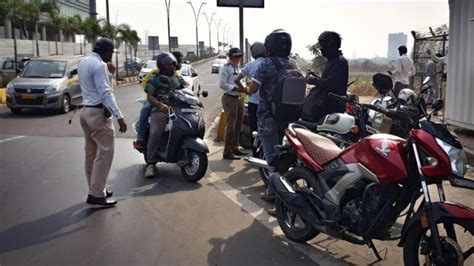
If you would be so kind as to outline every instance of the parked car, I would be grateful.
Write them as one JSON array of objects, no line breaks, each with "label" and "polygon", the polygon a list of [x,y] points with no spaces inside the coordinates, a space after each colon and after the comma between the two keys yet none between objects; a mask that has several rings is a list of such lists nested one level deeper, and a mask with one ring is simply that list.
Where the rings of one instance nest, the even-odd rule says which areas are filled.
[{"label": "parked car", "polygon": [[134,58],[127,58],[124,63],[124,65],[125,69],[132,70],[139,70],[144,65],[144,61],[141,59],[137,57],[132,57]]},{"label": "parked car", "polygon": [[19,60],[17,60],[17,66],[16,70],[14,64],[15,60],[13,59],[8,58],[0,64],[1,68],[0,69],[0,87],[4,87],[11,80],[17,76],[24,68],[27,64],[29,62],[30,58],[23,58]]},{"label": "parked car", "polygon": [[156,60],[149,60],[151,61],[147,61],[145,65],[144,64],[140,71],[138,76],[140,84],[142,82],[144,77],[153,69],[157,67],[156,62]]},{"label": "parked car", "polygon": [[197,92],[198,94],[201,92],[201,88],[198,74],[192,65],[188,64],[183,64],[180,73],[184,80],[189,84],[187,88]]},{"label": "parked car", "polygon": [[15,114],[21,113],[22,109],[55,109],[65,113],[69,112],[72,105],[78,105],[82,103],[82,98],[77,71],[79,62],[85,57],[81,56],[48,56],[31,59],[19,76],[15,78],[7,84],[7,106]]},{"label": "parked car", "polygon": [[227,59],[221,58],[217,58],[219,59],[216,59],[212,62],[211,73],[219,73],[220,68],[225,64],[227,63]]}]

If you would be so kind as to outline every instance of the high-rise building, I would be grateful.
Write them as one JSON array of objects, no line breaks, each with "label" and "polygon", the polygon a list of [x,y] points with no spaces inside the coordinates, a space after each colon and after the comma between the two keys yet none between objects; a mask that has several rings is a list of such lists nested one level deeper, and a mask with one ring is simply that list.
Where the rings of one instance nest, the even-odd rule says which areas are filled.
[{"label": "high-rise building", "polygon": [[407,34],[401,32],[399,33],[390,33],[388,36],[388,45],[387,58],[397,58],[399,55],[398,51],[398,47],[402,45],[407,45]]}]

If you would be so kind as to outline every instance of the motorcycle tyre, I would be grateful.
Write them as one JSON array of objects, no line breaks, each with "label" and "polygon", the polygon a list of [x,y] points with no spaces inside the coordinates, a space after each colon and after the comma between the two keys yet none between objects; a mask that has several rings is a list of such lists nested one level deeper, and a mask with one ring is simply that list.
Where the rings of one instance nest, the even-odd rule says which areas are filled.
[{"label": "motorcycle tyre", "polygon": [[[404,243],[403,248],[403,253],[404,265],[420,265],[418,258],[420,248],[419,247],[422,236],[426,233],[427,230],[422,228],[420,224],[411,227],[411,229],[407,232],[407,236]],[[443,221],[440,221],[436,224],[451,223],[457,225],[465,229],[465,233],[469,234],[468,225],[462,222],[462,220],[453,218],[455,219],[447,219]],[[453,239],[453,236],[446,236]]]},{"label": "motorcycle tyre", "polygon": [[[288,227],[286,220],[286,206],[277,196],[275,205],[276,207],[277,220],[279,225],[281,229],[284,233],[287,238],[291,240],[296,242],[303,243],[312,239],[317,236],[320,232],[317,230],[309,223],[304,222],[305,228],[301,230],[294,230]],[[317,186],[315,178],[313,174],[308,169],[299,167],[295,167],[290,171],[285,174],[284,177],[290,184],[294,185],[297,180],[303,179],[310,185],[307,187],[311,187],[315,188]]]},{"label": "motorcycle tyre", "polygon": [[201,152],[193,150],[188,150],[188,156],[193,157],[191,156],[196,155],[199,163],[198,164],[198,169],[192,174],[187,173],[186,168],[188,166],[185,166],[181,167],[181,172],[186,181],[191,182],[196,182],[200,180],[205,174],[207,170],[208,166],[208,158],[206,153]]}]

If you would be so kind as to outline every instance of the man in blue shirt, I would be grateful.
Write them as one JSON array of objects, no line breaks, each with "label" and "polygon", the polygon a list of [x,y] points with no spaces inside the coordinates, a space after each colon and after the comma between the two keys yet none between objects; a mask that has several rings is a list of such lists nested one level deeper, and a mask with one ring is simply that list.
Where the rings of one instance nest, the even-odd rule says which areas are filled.
[{"label": "man in blue shirt", "polygon": [[[250,48],[252,56],[255,60],[246,64],[242,71],[236,78],[235,82],[243,91],[244,88],[241,81],[244,77],[249,79],[253,78],[258,67],[265,57],[265,48],[263,43],[259,42],[254,42]],[[257,131],[257,111],[260,97],[258,91],[249,95],[248,100],[248,110],[250,118],[250,126],[251,132]],[[253,144],[253,137],[251,142]]]}]

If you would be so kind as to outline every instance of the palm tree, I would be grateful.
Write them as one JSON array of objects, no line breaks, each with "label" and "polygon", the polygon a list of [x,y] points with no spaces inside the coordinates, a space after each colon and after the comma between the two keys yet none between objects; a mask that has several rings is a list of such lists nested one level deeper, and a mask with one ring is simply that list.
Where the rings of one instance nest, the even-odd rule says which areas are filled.
[{"label": "palm tree", "polygon": [[[85,39],[91,43],[94,43],[97,37],[97,36],[101,34],[101,30],[100,21],[104,19],[101,19],[98,20],[92,17],[88,17],[82,24],[83,32]],[[84,49],[86,44],[84,41]]]},{"label": "palm tree", "polygon": [[40,1],[42,0],[32,0],[31,2],[25,3],[24,10],[27,15],[27,19],[34,27],[35,36],[36,50],[36,56],[40,56],[39,52],[38,31],[39,22],[42,17],[45,16],[51,17],[53,13],[59,9],[54,0]]},{"label": "palm tree", "polygon": [[58,41],[63,41],[61,37],[62,34],[63,36],[63,31],[67,26],[67,19],[61,16],[60,16],[58,12],[53,12],[53,13],[50,20],[49,21],[51,26],[55,27],[57,30],[55,38],[56,55],[59,54],[58,51]]},{"label": "palm tree", "polygon": [[8,1],[4,1],[0,2],[0,13],[11,20],[12,34],[12,35],[14,42],[14,59],[15,68],[17,68],[17,43],[15,31],[15,28],[17,25],[20,26],[22,21],[24,17],[24,7],[25,3],[24,0],[6,0]]}]

